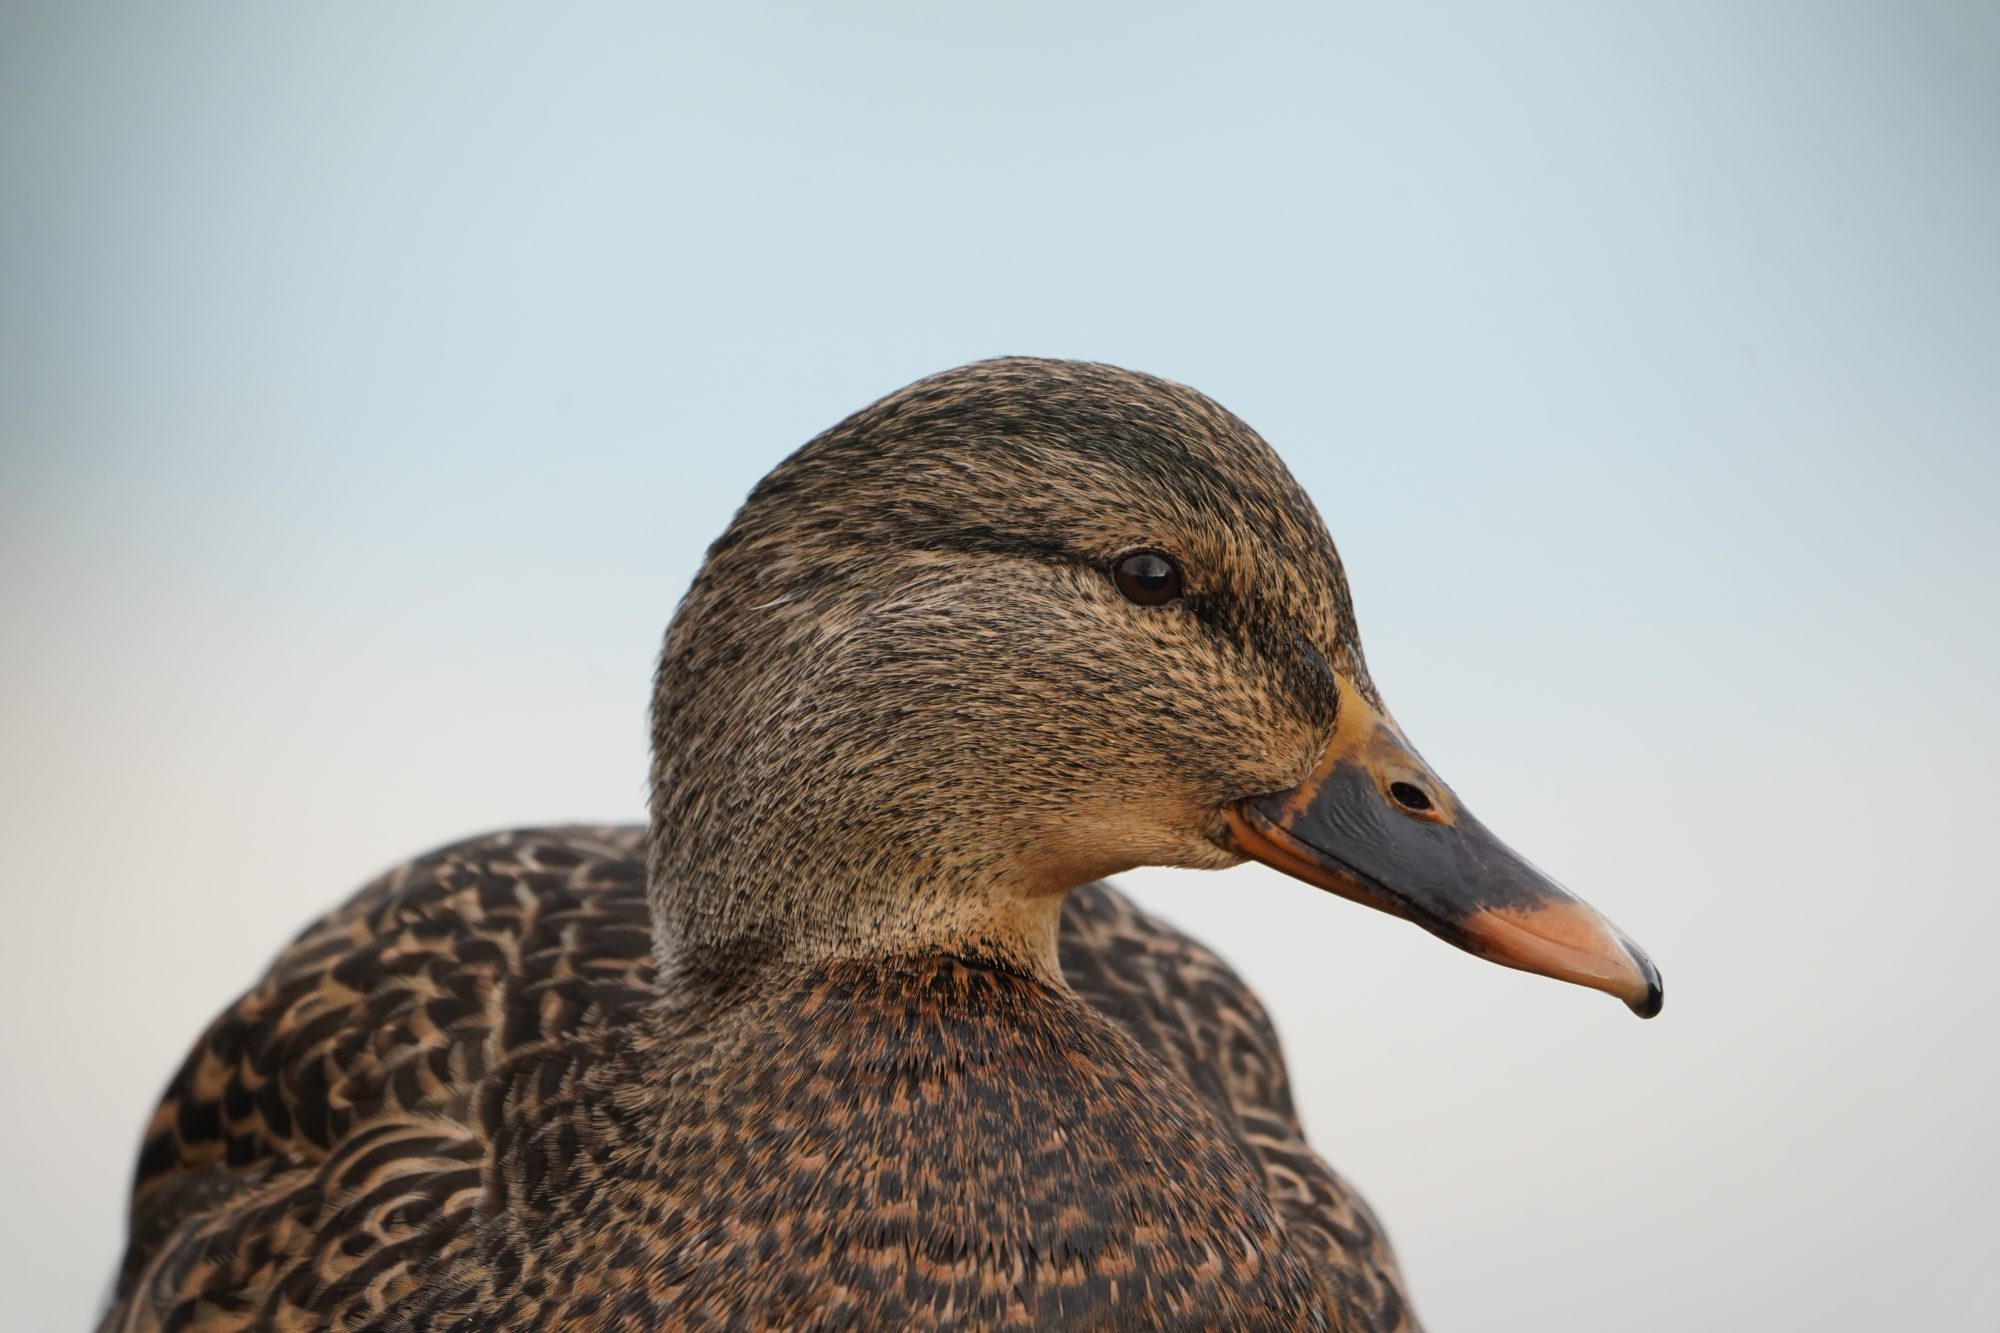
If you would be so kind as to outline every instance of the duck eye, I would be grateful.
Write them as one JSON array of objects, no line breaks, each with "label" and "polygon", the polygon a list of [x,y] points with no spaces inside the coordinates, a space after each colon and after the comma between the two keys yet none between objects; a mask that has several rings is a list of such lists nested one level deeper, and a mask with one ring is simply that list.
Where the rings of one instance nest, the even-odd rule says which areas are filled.
[{"label": "duck eye", "polygon": [[1142,551],[1129,554],[1119,559],[1113,569],[1113,578],[1120,592],[1133,603],[1144,606],[1164,605],[1182,594],[1182,575],[1175,563],[1158,552]]}]

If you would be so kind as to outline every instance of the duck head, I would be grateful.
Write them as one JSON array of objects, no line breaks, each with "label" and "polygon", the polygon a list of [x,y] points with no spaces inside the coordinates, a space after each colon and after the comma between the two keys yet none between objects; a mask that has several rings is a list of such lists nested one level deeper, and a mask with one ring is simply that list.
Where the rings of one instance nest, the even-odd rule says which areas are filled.
[{"label": "duck head", "polygon": [[1248,859],[1411,921],[1477,956],[1613,993],[1643,1017],[1660,1009],[1659,973],[1612,925],[1490,834],[1406,740],[1368,675],[1339,558],[1317,512],[1267,443],[1209,398],[1178,384],[1097,364],[1003,358],[929,377],[858,412],[788,457],[757,486],[708,557],[668,631],[655,692],[650,884],[665,970],[711,972],[939,949],[978,954],[1060,981],[1054,941],[1062,895],[1085,882],[1143,864],[1220,869]]}]

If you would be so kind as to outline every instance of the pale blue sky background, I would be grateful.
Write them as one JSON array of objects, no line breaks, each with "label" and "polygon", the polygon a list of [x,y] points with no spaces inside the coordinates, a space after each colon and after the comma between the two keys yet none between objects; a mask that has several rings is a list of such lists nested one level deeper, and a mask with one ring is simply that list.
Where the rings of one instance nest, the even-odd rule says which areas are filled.
[{"label": "pale blue sky background", "polygon": [[1344,551],[1376,677],[1414,740],[1492,825],[1640,938],[1668,977],[1666,1014],[1642,1026],[1606,998],[1482,965],[1407,927],[1259,871],[1132,876],[1145,900],[1214,941],[1264,993],[1285,1035],[1314,1141],[1379,1207],[1434,1330],[1991,1329],[2000,1303],[2000,1047],[1992,1025],[2000,616],[2000,9],[1976,3],[1703,3],[1667,4],[731,6],[0,4],[0,915],[6,934],[1,1252],[11,1327],[84,1328],[120,1245],[122,1189],[150,1100],[198,1029],[303,921],[397,858],[481,827],[641,813],[646,684],[656,640],[703,547],[753,480],[811,433],[915,376],[991,353],[1103,358],[1195,383],[1259,427],[1318,499]]}]

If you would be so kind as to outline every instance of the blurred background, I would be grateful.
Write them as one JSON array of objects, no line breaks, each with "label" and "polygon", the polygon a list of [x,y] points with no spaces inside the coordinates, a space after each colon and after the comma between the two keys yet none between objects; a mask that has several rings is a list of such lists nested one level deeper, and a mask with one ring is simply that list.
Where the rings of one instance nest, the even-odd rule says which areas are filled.
[{"label": "blurred background", "polygon": [[2000,1086],[1991,1018],[2000,660],[2000,11],[1984,3],[1696,3],[1657,5],[378,6],[0,3],[0,1061],[0,1252],[11,1328],[84,1329],[97,1311],[122,1243],[124,1188],[151,1101],[198,1031],[305,921],[401,857],[505,824],[642,816],[647,682],[658,637],[704,548],[757,477],[811,434],[917,375],[1013,352],[1105,359],[1196,384],[1260,428],[1319,502],[1346,558],[1374,674],[1413,740],[1494,828],[1625,926],[1665,970],[1666,1013],[1642,1025],[1609,998],[1481,964],[1408,926],[1263,872],[1133,874],[1143,901],[1218,946],[1270,1003],[1314,1143],[1375,1202],[1433,1330],[1993,1329],[2000,1318]]}]

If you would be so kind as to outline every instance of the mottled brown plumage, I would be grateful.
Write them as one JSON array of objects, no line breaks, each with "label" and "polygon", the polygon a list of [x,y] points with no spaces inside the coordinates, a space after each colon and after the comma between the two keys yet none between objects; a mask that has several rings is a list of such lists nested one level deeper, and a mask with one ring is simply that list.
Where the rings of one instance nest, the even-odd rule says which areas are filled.
[{"label": "mottled brown plumage", "polygon": [[[1387,1243],[1365,1206],[1303,1143],[1271,1026],[1246,987],[1213,955],[1094,880],[1140,864],[1233,865],[1222,813],[1232,802],[1299,783],[1328,741],[1340,680],[1373,699],[1334,549],[1311,505],[1255,433],[1193,390],[1105,366],[1007,359],[924,380],[841,423],[766,477],[714,548],[669,630],[656,688],[650,829],[556,829],[478,838],[404,865],[308,930],[196,1046],[148,1128],[133,1202],[131,1242],[107,1329],[619,1329],[757,1327],[1412,1328]],[[1148,610],[1122,600],[1105,571],[1135,548],[1172,551],[1188,582],[1175,606]]]}]

